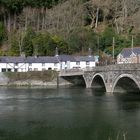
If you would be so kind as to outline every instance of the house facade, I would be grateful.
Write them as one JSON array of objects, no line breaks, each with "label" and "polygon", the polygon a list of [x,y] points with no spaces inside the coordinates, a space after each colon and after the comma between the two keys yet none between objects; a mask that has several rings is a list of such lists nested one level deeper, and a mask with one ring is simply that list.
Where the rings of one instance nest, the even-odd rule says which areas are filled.
[{"label": "house facade", "polygon": [[65,69],[80,69],[89,68],[95,67],[96,63],[94,57],[92,56],[76,56],[76,57],[69,55],[56,55],[58,56],[49,57],[51,56],[35,57],[36,56],[28,57],[23,57],[25,56],[19,57],[8,57],[6,56],[0,57],[0,72],[19,72],[36,71],[53,70],[59,71]]},{"label": "house facade", "polygon": [[19,72],[36,71],[41,71],[50,69],[55,70],[57,70],[59,67],[59,62],[56,57],[0,57],[0,72]]},{"label": "house facade", "polygon": [[76,61],[76,66],[74,67],[78,67],[82,69],[87,68],[92,68],[96,66],[96,62],[94,57],[92,56],[77,56],[75,57]]},{"label": "house facade", "polygon": [[132,63],[140,63],[140,47],[137,47],[133,48],[124,48],[121,52],[117,57],[117,64]]}]

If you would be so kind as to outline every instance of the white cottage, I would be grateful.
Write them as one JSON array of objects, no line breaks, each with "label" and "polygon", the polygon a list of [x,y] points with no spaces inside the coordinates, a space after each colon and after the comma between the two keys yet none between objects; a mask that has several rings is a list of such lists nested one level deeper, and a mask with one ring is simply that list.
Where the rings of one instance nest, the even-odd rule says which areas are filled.
[{"label": "white cottage", "polygon": [[28,65],[28,71],[37,71],[52,70],[57,70],[55,71],[59,70],[60,66],[60,64],[57,58],[55,57],[43,56],[45,57],[28,57],[26,58]]},{"label": "white cottage", "polygon": [[36,71],[53,70],[59,71],[65,69],[79,69],[90,68],[95,67],[96,62],[93,56],[80,56],[62,55],[58,55],[53,57],[48,56],[32,57],[8,57],[6,56],[0,57],[0,72],[19,72]]},{"label": "white cottage", "polygon": [[0,57],[0,72],[19,72],[36,71],[41,71],[50,69],[55,70],[59,70],[60,65],[58,59],[55,57],[9,57],[3,56],[5,57]]},{"label": "white cottage", "polygon": [[95,67],[96,64],[95,59],[93,56],[76,56],[75,59],[76,59],[76,63],[75,67],[77,67],[81,69],[87,68],[91,68]]},{"label": "white cottage", "polygon": [[61,55],[57,56],[57,57],[60,63],[60,70],[63,69],[78,69],[91,68],[96,66],[96,62],[94,56],[78,56],[64,55]]}]

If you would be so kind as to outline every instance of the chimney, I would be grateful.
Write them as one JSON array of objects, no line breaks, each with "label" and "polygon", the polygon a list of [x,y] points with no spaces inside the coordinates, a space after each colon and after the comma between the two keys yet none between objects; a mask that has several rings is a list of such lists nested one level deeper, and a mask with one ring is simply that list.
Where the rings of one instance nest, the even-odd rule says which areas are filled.
[{"label": "chimney", "polygon": [[23,52],[19,55],[22,57],[26,57],[25,53]]},{"label": "chimney", "polygon": [[88,56],[91,57],[91,52],[92,52],[90,47],[88,50]]},{"label": "chimney", "polygon": [[58,56],[58,48],[56,46],[55,52],[55,56]]}]

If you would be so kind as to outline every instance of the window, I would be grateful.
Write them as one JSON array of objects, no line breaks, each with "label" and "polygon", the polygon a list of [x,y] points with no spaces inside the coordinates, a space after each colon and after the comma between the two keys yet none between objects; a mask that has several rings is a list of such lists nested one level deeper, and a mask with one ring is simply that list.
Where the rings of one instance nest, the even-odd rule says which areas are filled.
[{"label": "window", "polygon": [[45,66],[45,63],[42,63],[42,66]]},{"label": "window", "polygon": [[86,61],[86,65],[90,65],[89,61]]},{"label": "window", "polygon": [[7,69],[8,72],[11,72],[11,69]]},{"label": "window", "polygon": [[29,66],[32,66],[32,63],[29,63]]},{"label": "window", "polygon": [[76,65],[80,65],[80,64],[79,60],[77,63],[76,61]]},{"label": "window", "polygon": [[4,68],[2,68],[2,72],[6,72],[6,69]]},{"label": "window", "polygon": [[52,68],[48,68],[48,70],[52,70]]},{"label": "window", "polygon": [[18,70],[19,69],[14,69],[14,72],[17,72]]}]

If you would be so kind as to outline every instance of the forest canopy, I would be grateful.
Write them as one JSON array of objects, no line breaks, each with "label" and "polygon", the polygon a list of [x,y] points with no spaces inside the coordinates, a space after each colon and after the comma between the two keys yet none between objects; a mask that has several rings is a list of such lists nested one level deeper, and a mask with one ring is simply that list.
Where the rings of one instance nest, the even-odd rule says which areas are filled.
[{"label": "forest canopy", "polygon": [[105,53],[107,55],[111,55],[112,51],[112,42],[113,36],[115,39],[115,56],[125,47],[131,47],[131,40],[133,35],[134,41],[134,46],[140,46],[140,19],[139,21],[140,13],[140,0],[104,0],[104,3],[98,0],[0,0],[0,55],[4,55],[19,56],[24,52],[27,56],[38,55],[54,55],[54,51],[57,46],[59,50],[59,53],[74,54],[78,53],[84,55],[88,52],[88,48],[91,48],[93,54],[99,55],[99,52]]}]

